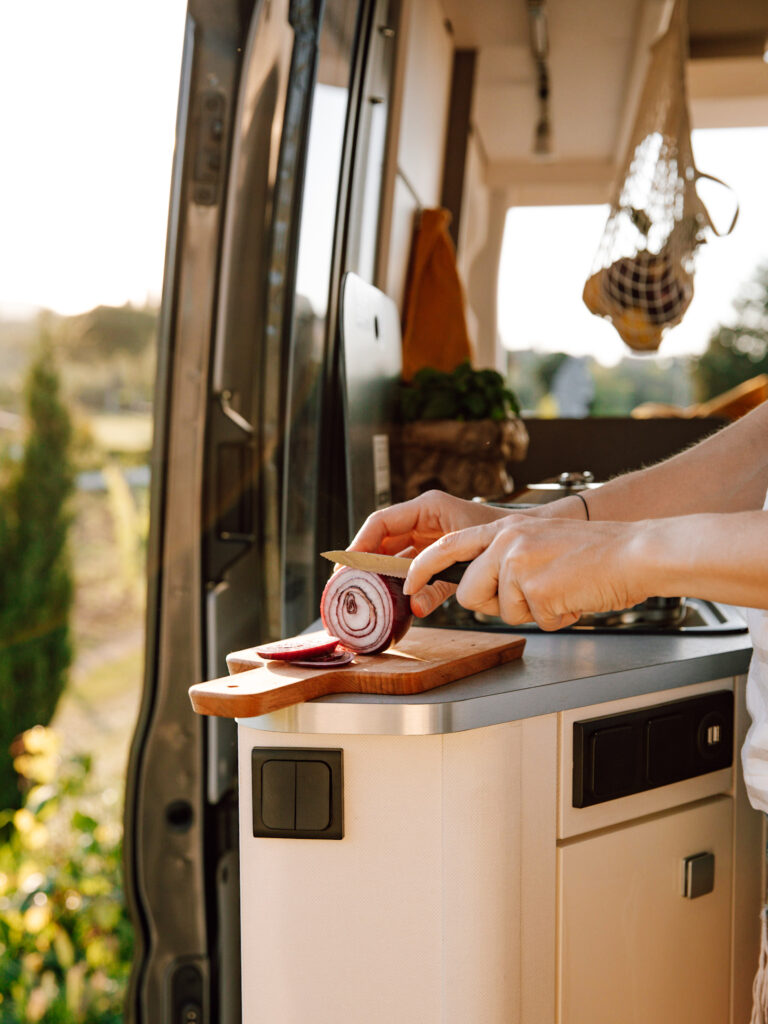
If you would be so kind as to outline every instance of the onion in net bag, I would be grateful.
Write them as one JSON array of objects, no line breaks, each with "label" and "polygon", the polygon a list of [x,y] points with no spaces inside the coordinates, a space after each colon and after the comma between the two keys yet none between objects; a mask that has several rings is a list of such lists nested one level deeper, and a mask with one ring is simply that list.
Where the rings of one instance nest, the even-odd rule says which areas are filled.
[{"label": "onion in net bag", "polygon": [[[693,297],[694,258],[698,246],[705,240],[708,229],[719,235],[695,189],[700,178],[724,183],[697,170],[693,159],[685,80],[685,63],[687,56],[686,0],[676,0],[666,32],[654,43],[638,110],[593,271],[584,288],[583,300],[592,313],[609,319],[625,342],[637,351],[656,351],[664,332],[681,321]],[[727,233],[734,229],[736,213]]]}]

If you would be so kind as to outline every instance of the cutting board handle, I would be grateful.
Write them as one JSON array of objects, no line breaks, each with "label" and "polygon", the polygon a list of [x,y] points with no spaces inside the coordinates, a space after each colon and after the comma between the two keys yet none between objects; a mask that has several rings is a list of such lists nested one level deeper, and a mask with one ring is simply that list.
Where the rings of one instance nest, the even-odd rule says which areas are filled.
[{"label": "cutting board handle", "polygon": [[238,672],[234,675],[196,684],[190,687],[189,694],[194,711],[199,714],[231,718],[246,717],[276,711],[300,702],[329,694],[346,691],[341,669],[322,671],[294,668],[269,662],[269,672],[264,665]]}]

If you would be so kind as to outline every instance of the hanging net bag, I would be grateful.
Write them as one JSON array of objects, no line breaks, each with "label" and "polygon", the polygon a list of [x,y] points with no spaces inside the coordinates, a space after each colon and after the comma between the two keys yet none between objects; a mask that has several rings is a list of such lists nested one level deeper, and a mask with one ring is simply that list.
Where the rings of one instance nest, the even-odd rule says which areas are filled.
[{"label": "hanging net bag", "polygon": [[[650,63],[623,165],[618,175],[610,210],[593,271],[584,288],[583,299],[591,313],[609,319],[627,345],[637,351],[656,351],[666,330],[680,322],[693,297],[694,258],[698,246],[705,241],[707,229],[719,235],[696,191],[697,180],[705,178],[724,186],[720,180],[696,170],[693,158],[686,90],[687,28],[685,0],[676,0],[666,31],[652,46]],[[732,232],[738,212],[737,206],[731,225],[724,234]]]}]

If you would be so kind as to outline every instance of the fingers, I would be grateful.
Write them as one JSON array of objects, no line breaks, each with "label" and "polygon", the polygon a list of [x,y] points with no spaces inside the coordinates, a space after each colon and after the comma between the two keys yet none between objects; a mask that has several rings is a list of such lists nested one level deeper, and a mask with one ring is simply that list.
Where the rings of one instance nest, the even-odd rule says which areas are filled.
[{"label": "fingers", "polygon": [[542,611],[535,615],[534,619],[539,628],[545,631],[554,631],[568,627],[574,624],[580,617],[580,613],[550,614]]},{"label": "fingers", "polygon": [[525,546],[531,542],[514,529],[488,524],[469,528],[444,536],[420,554],[413,562],[404,586],[404,593],[412,595],[412,608],[415,614],[426,614],[445,598],[436,594],[432,586],[425,585],[432,575],[457,561],[470,561],[456,592],[456,598],[461,605],[471,610],[500,617],[511,625],[534,621],[544,630],[551,631],[571,626],[579,617],[579,613],[563,607],[552,587],[552,580],[542,581],[542,571],[546,576],[546,566],[533,561]]},{"label": "fingers", "polygon": [[458,561],[471,560],[475,558],[485,549],[492,539],[493,531],[489,525],[471,527],[452,533],[445,534],[424,550],[414,559],[405,581],[404,590],[405,595],[413,595],[420,591],[434,574]]},{"label": "fingers", "polygon": [[[409,543],[410,533],[417,520],[411,509],[405,508],[406,503],[375,512],[369,516],[348,546],[349,550],[391,553],[404,547]],[[389,551],[383,546],[386,541],[393,550]]]},{"label": "fingers", "polygon": [[456,590],[456,585],[443,581],[437,581],[433,584],[427,585],[411,597],[411,610],[418,618],[424,618],[448,599]]},{"label": "fingers", "polygon": [[423,536],[426,540],[422,547],[436,539],[444,531],[436,530],[424,534],[422,522],[425,502],[424,495],[374,512],[370,515],[348,546],[349,550],[379,552],[391,554],[419,540]]},{"label": "fingers", "polygon": [[409,544],[414,544],[418,550],[424,549],[446,533],[462,528],[498,520],[507,516],[506,510],[493,508],[452,496],[440,491],[433,490],[423,493],[417,497],[376,512],[369,516],[349,546],[350,550],[377,551],[390,554]]},{"label": "fingers", "polygon": [[[412,613],[420,618],[426,617],[453,594],[456,589],[455,585],[442,581],[438,581],[434,584],[426,586],[416,595],[412,598],[410,603]],[[413,558],[417,553],[417,549],[413,546],[409,546],[396,552],[397,556]]]}]

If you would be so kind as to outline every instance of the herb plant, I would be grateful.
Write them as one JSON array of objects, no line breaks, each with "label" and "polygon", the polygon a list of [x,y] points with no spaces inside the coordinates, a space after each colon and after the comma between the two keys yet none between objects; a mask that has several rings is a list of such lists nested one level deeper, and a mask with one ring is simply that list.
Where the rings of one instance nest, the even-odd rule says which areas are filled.
[{"label": "herb plant", "polygon": [[502,421],[520,415],[518,403],[514,394],[506,385],[504,378],[497,371],[489,369],[475,370],[466,360],[451,372],[443,372],[427,367],[417,371],[411,382],[400,386],[400,409],[402,421],[406,423],[423,420],[447,420],[472,421],[488,419]]}]

